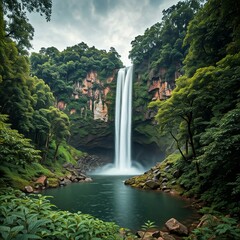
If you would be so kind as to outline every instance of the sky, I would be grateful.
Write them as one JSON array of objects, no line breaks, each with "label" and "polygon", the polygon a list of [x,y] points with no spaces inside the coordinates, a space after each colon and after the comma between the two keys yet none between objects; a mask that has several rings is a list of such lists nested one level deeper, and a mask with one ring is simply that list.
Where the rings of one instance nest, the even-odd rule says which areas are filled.
[{"label": "sky", "polygon": [[52,14],[50,22],[46,22],[45,18],[36,13],[32,13],[28,15],[30,22],[35,29],[34,38],[32,42],[33,48],[31,52],[38,52],[43,47],[55,47],[60,51],[84,41],[90,47],[94,46],[98,49],[103,49],[107,51],[113,46],[121,56],[121,59],[125,66],[131,65],[131,61],[127,58],[131,49],[131,42],[139,35],[143,35],[145,30],[156,23],[161,21],[162,17],[162,11],[177,3],[180,0],[53,0]]}]

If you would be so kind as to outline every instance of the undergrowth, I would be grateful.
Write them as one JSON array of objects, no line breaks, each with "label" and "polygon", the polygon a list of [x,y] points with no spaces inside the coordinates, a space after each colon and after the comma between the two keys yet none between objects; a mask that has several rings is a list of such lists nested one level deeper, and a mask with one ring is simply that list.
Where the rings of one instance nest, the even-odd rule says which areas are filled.
[{"label": "undergrowth", "polygon": [[103,239],[114,240],[123,239],[119,233],[120,227],[112,222],[105,222],[86,214],[82,214],[81,212],[73,213],[66,211],[52,210],[55,206],[51,204],[47,197],[39,194],[28,196],[18,190],[9,189],[1,190],[0,201],[0,229],[1,239],[5,240],[16,239],[62,239],[71,239],[98,240]]}]

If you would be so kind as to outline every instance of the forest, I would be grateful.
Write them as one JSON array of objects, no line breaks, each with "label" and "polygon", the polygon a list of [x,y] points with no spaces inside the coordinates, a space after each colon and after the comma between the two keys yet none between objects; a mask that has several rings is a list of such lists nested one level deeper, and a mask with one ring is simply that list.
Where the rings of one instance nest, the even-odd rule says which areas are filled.
[{"label": "forest", "polygon": [[[109,51],[98,49],[83,42],[60,51],[55,47],[42,48],[38,53],[34,52],[30,53],[34,30],[25,12],[39,12],[46,21],[51,21],[52,1],[48,0],[31,1],[3,0],[0,4],[0,172],[0,239],[138,239],[130,230],[124,230],[114,222],[106,222],[87,214],[56,210],[48,197],[38,194],[26,194],[26,186],[36,187],[36,179],[42,175],[47,176],[49,188],[59,186],[59,179],[69,174],[63,164],[77,165],[77,160],[88,155],[88,150],[113,148],[114,136],[114,110],[117,72],[123,65],[121,57],[114,47],[109,47]],[[134,66],[132,123],[133,141],[143,148],[160,149],[165,155],[164,163],[151,166],[162,170],[167,166],[172,167],[167,174],[168,180],[167,187],[172,189],[184,198],[194,199],[201,207],[198,212],[208,218],[203,225],[192,230],[189,235],[177,239],[240,239],[239,215],[240,207],[240,101],[240,2],[232,0],[184,0],[163,11],[163,19],[145,30],[144,34],[135,37],[132,41],[129,56]],[[142,175],[129,179],[129,184],[137,188],[143,188],[144,182],[152,176],[152,171],[148,170]],[[157,83],[164,87],[163,92],[154,87]],[[145,224],[143,231],[150,228],[151,224]],[[97,115],[96,106],[100,106],[101,112]]]}]

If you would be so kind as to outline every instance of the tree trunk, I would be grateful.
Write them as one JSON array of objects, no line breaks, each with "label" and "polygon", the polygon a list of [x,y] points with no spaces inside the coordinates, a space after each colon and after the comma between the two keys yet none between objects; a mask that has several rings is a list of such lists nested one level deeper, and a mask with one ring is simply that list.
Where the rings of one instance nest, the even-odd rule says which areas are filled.
[{"label": "tree trunk", "polygon": [[189,150],[188,151],[188,146],[189,142],[187,138],[186,140],[185,145],[186,153],[187,157],[188,156]]},{"label": "tree trunk", "polygon": [[180,146],[179,143],[178,139],[173,135],[171,131],[170,132],[170,133],[174,140],[176,141],[177,147],[181,155],[186,162],[188,162],[187,158],[185,156],[182,151]]},{"label": "tree trunk", "polygon": [[60,145],[60,143],[57,143],[54,155],[54,161],[56,161],[57,156],[59,147]]},{"label": "tree trunk", "polygon": [[49,149],[50,135],[51,134],[48,134],[46,139],[44,153],[42,159],[42,163],[46,161],[47,156]]},{"label": "tree trunk", "polygon": [[196,154],[193,138],[193,134],[191,129],[192,117],[192,113],[190,113],[190,114],[187,118],[187,127],[189,136],[190,144],[192,149],[193,157],[196,158]]}]

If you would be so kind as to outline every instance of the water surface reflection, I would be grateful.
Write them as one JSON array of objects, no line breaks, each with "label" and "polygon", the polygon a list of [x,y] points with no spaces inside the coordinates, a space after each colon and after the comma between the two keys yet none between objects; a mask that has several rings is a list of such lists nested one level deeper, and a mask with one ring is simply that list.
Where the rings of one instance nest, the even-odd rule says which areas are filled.
[{"label": "water surface reflection", "polygon": [[84,213],[90,214],[105,221],[113,221],[121,226],[136,230],[138,229],[148,220],[154,221],[158,227],[162,227],[167,220],[172,217],[182,221],[188,218],[193,214],[193,210],[186,207],[187,203],[184,201],[164,193],[152,191],[148,191],[132,188],[123,184],[123,181],[130,176],[92,176],[94,181],[89,183],[77,183],[71,184],[65,187],[54,189],[48,189],[42,194],[54,196],[51,200],[57,207],[63,210],[68,210],[72,212],[80,211]]}]

